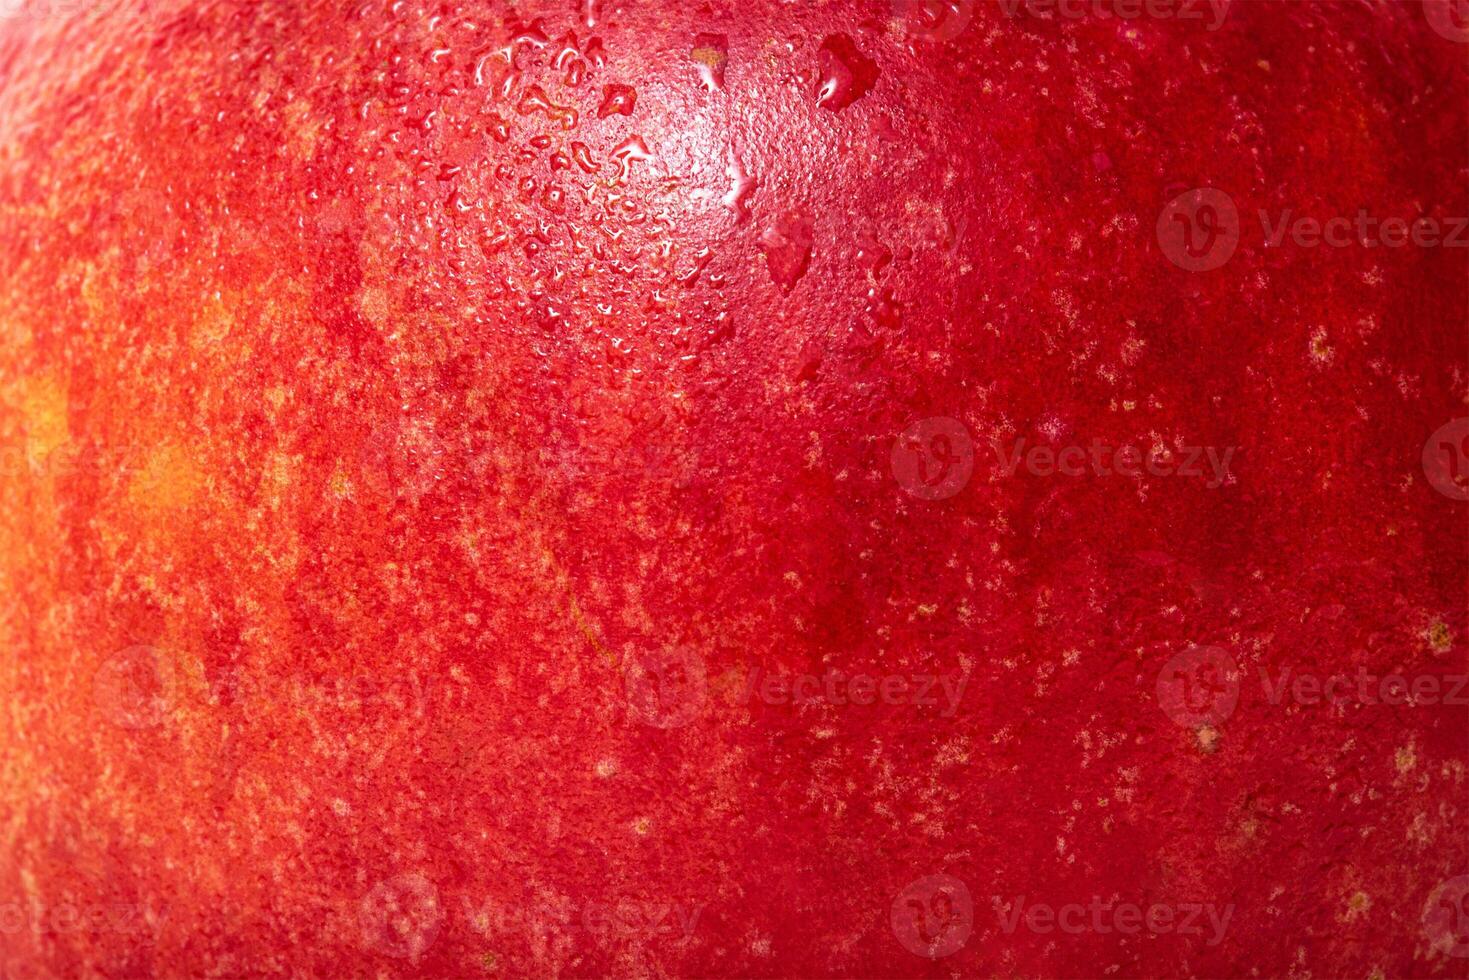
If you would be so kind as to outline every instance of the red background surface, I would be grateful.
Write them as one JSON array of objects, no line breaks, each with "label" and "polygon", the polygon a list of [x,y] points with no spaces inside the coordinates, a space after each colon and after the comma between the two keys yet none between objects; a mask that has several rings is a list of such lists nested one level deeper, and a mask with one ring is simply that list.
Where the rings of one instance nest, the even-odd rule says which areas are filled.
[{"label": "red background surface", "polygon": [[[1268,247],[1257,212],[1440,219],[1469,215],[1468,51],[1412,3],[1236,2],[1223,21],[1010,14],[997,2],[919,10],[882,3],[291,4],[274,1],[37,9],[0,24],[0,596],[0,928],[2,975],[797,976],[1464,976],[1469,959],[1423,916],[1440,883],[1468,872],[1465,706],[1272,703],[1260,674],[1459,676],[1466,670],[1466,505],[1432,488],[1419,459],[1429,432],[1468,412],[1466,251],[1452,248]],[[1005,474],[996,456],[1024,444],[1238,447],[1224,485],[1178,476]],[[1013,909],[1094,901],[1233,908],[1224,936],[1004,928]],[[1164,204],[1195,186],[1223,189],[1240,207],[1240,245],[1223,268],[1193,274],[1167,260],[1154,229]],[[966,679],[959,705],[788,703],[747,693],[759,677],[827,673]],[[909,494],[892,461],[899,432],[930,417],[956,418],[973,440],[973,475],[942,501]],[[1237,666],[1238,705],[1215,725],[1180,725],[1158,705],[1159,671],[1195,644],[1221,648]],[[973,909],[960,949],[933,960],[904,947],[893,900],[930,874],[962,881]],[[57,927],[68,905],[91,925]]]}]

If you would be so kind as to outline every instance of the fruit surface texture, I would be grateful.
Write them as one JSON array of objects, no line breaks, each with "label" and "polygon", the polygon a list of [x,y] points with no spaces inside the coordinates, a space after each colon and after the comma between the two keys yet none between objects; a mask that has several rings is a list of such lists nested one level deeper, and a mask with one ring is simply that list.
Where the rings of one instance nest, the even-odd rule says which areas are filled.
[{"label": "fruit surface texture", "polygon": [[933,0],[378,2],[0,0],[0,976],[785,977],[1465,977],[1469,966],[1469,32],[1457,3]]}]

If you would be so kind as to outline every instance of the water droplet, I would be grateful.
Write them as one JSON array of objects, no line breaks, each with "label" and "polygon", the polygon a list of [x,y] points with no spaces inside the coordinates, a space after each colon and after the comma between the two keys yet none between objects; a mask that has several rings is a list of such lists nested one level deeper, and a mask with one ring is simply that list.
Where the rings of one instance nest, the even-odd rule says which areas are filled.
[{"label": "water droplet", "polygon": [[620,84],[609,84],[604,87],[604,99],[598,110],[598,119],[604,119],[615,113],[630,117],[636,105],[637,93],[633,87]]},{"label": "water droplet", "polygon": [[618,174],[613,183],[621,183],[629,174],[631,162],[644,162],[654,159],[643,139],[636,135],[630,137],[617,146],[612,152],[611,156],[618,166]]},{"label": "water droplet", "polygon": [[878,239],[874,230],[869,226],[864,226],[859,233],[858,242],[857,261],[860,267],[868,271],[876,278],[892,260],[892,254]]},{"label": "water droplet", "polygon": [[714,316],[713,323],[706,332],[700,346],[705,349],[712,347],[721,343],[734,335],[734,320],[727,311],[721,311]]},{"label": "water droplet", "polygon": [[549,43],[549,39],[543,30],[543,23],[540,19],[536,19],[528,26],[521,25],[515,31],[511,40],[512,47],[527,45],[537,48],[545,48]]},{"label": "water droplet", "polygon": [[574,108],[558,105],[552,102],[541,87],[537,85],[531,85],[526,88],[517,106],[517,112],[524,115],[540,112],[552,120],[560,122],[562,129],[573,129],[577,122],[577,113]]},{"label": "water droplet", "polygon": [[876,62],[862,54],[847,34],[830,35],[824,40],[819,53],[820,77],[817,98],[817,104],[832,111],[840,111],[864,96],[871,90],[879,74]]},{"label": "water droplet", "polygon": [[568,32],[559,42],[560,48],[553,62],[557,70],[564,71],[570,63],[580,57],[580,52],[577,38],[574,32]]},{"label": "water droplet", "polygon": [[700,33],[695,37],[691,53],[691,57],[699,73],[701,83],[705,89],[712,92],[724,88],[728,49],[728,40],[726,35],[720,34]]},{"label": "water droplet", "polygon": [[585,58],[595,67],[600,69],[606,65],[606,57],[604,45],[601,39],[597,37],[591,37],[583,53]]},{"label": "water droplet", "polygon": [[580,168],[588,174],[594,174],[600,170],[600,165],[593,160],[587,145],[581,142],[572,142],[572,157]]},{"label": "water droplet", "polygon": [[580,12],[580,19],[587,29],[594,29],[600,21],[600,0],[579,0]]},{"label": "water droplet", "polygon": [[808,269],[814,240],[814,230],[810,220],[794,212],[786,212],[775,225],[769,228],[760,237],[760,247],[764,254],[773,280],[785,293],[789,294]]},{"label": "water droplet", "polygon": [[696,283],[702,273],[712,260],[713,254],[709,248],[703,248],[696,255],[693,267],[688,271],[677,276],[676,281],[681,287],[688,287]]},{"label": "water droplet", "polygon": [[750,216],[749,198],[758,185],[757,179],[748,174],[732,147],[728,150],[726,173],[731,182],[729,190],[723,199],[723,204],[735,212],[737,224],[742,224],[749,220]]}]

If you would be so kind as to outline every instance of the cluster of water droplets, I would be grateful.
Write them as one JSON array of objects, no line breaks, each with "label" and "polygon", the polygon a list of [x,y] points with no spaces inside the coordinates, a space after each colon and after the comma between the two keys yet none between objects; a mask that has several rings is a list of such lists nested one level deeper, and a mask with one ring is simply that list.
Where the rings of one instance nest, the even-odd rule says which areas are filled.
[{"label": "cluster of water droplets", "polygon": [[[383,51],[389,109],[400,122],[387,137],[386,152],[410,164],[416,176],[412,193],[384,196],[398,202],[395,231],[429,290],[441,284],[482,322],[536,331],[534,349],[548,356],[556,348],[603,351],[611,364],[631,356],[654,315],[663,329],[688,357],[732,334],[720,302],[690,305],[689,290],[700,281],[721,288],[713,241],[688,255],[687,236],[676,234],[689,206],[688,177],[672,172],[638,124],[652,122],[655,136],[676,138],[679,130],[640,111],[638,87],[613,74],[599,3],[582,0],[576,26],[552,34],[540,20],[503,27],[430,18],[422,58],[438,84],[414,87],[403,47]],[[849,36],[825,37],[812,67],[818,70],[810,95],[816,107],[835,113],[846,110],[873,89],[878,69]],[[771,219],[749,232],[778,288],[789,294],[808,271],[816,241],[810,216],[775,208]],[[729,39],[724,33],[694,32],[686,43],[687,80],[696,97],[723,97],[731,72]],[[713,197],[736,229],[750,227],[760,178],[731,141],[723,150],[725,178]],[[582,329],[604,337],[604,345],[586,344]]]}]

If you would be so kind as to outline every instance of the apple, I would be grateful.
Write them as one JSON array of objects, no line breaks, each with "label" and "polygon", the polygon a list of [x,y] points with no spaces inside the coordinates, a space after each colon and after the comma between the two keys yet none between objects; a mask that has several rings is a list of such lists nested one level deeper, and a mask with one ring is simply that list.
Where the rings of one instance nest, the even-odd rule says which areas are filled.
[{"label": "apple", "polygon": [[0,4],[0,696],[0,976],[1462,976],[1469,963],[1469,694],[1465,687],[1469,483],[1469,64],[1460,7],[1443,3],[968,0],[389,3],[12,0]]}]

